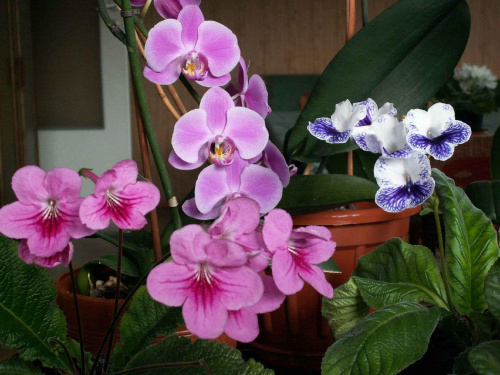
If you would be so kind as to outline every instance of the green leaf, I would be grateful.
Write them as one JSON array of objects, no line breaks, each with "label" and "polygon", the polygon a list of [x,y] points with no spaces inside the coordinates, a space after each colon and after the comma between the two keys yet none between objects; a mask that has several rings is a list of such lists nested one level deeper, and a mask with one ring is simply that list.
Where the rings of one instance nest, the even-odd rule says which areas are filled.
[{"label": "green leaf", "polygon": [[[221,343],[198,339],[193,344],[190,339],[174,336],[167,338],[158,344],[148,347],[137,354],[125,368],[130,369],[150,365],[196,361],[204,359],[208,366],[212,374],[237,375],[243,374],[250,375],[270,375],[274,373],[268,370],[264,371],[261,367],[252,362],[245,364],[239,351]],[[164,368],[156,370],[148,370],[148,375],[172,375],[176,374],[189,375],[206,375],[206,371],[200,366],[190,366],[192,367],[172,368]]]},{"label": "green leaf", "polygon": [[0,375],[42,375],[41,369],[34,366],[31,362],[25,361],[19,358],[12,358],[7,361],[0,364]]},{"label": "green leaf", "polygon": [[[360,149],[356,149],[353,153],[353,175],[364,178],[376,183],[376,180],[374,176],[374,166],[380,155],[364,151]],[[328,159],[327,168],[328,172],[332,174],[347,174],[347,152],[342,154],[338,154]]]},{"label": "green leaf", "polygon": [[475,370],[479,375],[496,375],[500,374],[500,340],[495,340],[482,343],[471,350],[468,357],[470,363]]},{"label": "green leaf", "polygon": [[339,267],[332,257],[330,259],[317,265],[326,273],[341,273],[341,271]]},{"label": "green leaf", "polygon": [[469,363],[468,356],[469,353],[471,348],[468,348],[463,352],[456,357],[454,361],[453,372],[454,375],[477,375],[477,374]]},{"label": "green leaf", "polygon": [[335,339],[338,340],[349,331],[356,326],[356,324],[364,318],[369,313],[369,307],[363,300],[356,284],[351,277],[345,284],[335,289],[334,297],[331,299],[323,298],[322,309],[322,316],[327,319]]},{"label": "green leaf", "polygon": [[432,175],[436,182],[436,189],[439,199],[445,227],[445,247],[450,291],[452,302],[460,314],[469,316],[472,310],[482,311],[487,307],[484,297],[484,279],[490,268],[498,257],[497,235],[490,220],[486,217],[482,211],[472,205],[463,190],[455,186],[453,181],[437,169],[433,169]]},{"label": "green leaf", "polygon": [[305,155],[323,156],[336,152],[338,145],[329,145],[310,136],[306,128],[309,122],[319,117],[330,117],[334,110],[335,104],[346,99],[356,102],[372,97],[380,106],[385,102],[393,102],[400,115],[427,102],[449,78],[458,62],[466,46],[470,29],[470,12],[465,0],[401,0],[383,12],[362,29],[340,50],[327,67],[315,86],[307,103],[289,137],[286,149],[291,152],[306,138]]},{"label": "green leaf", "polygon": [[[121,271],[122,274],[133,277],[140,278],[141,275],[135,263],[125,256],[122,256]],[[117,269],[117,255],[113,255],[105,255],[87,263],[87,265],[102,265],[110,268],[116,271]]]},{"label": "green leaf", "polygon": [[369,315],[358,324],[355,328],[333,344],[326,352],[322,365],[322,375],[348,375],[381,374],[385,375],[396,374],[414,362],[421,358],[426,351],[430,337],[436,326],[440,315],[438,309],[430,309],[415,303],[404,302],[388,306]]},{"label": "green leaf", "polygon": [[398,302],[427,302],[448,310],[445,288],[434,256],[430,250],[422,246],[410,245],[398,238],[393,238],[358,260],[358,265],[353,274],[356,283],[365,302],[370,306],[376,309]]},{"label": "green leaf", "polygon": [[[497,128],[493,139],[491,151],[490,156],[490,162],[491,174],[492,180],[500,180],[500,128]],[[497,88],[497,92],[499,92],[500,88]],[[497,86],[500,87],[500,85]]]},{"label": "green leaf", "polygon": [[[73,358],[76,365],[80,368],[81,366],[81,357],[80,344],[74,340],[68,337],[65,344],[71,357]],[[92,366],[92,354],[88,352],[84,352],[84,358],[86,365],[86,373],[87,371],[88,373]]]},{"label": "green leaf", "polygon": [[314,212],[336,207],[355,202],[373,200],[378,189],[378,186],[372,182],[359,177],[333,174],[334,175],[297,175],[291,178],[289,185],[284,189],[283,196],[278,206],[292,214],[298,214]]},{"label": "green leaf", "polygon": [[424,210],[423,208],[419,214],[420,216],[424,216],[432,212],[433,212],[433,210],[429,208],[425,208]]},{"label": "green leaf", "polygon": [[497,223],[500,223],[500,181],[475,181],[468,184],[465,190],[466,193],[473,205],[482,210],[489,219]]},{"label": "green leaf", "polygon": [[490,272],[486,277],[484,281],[484,295],[490,311],[497,320],[500,321],[500,271],[495,272]]},{"label": "green leaf", "polygon": [[119,327],[121,340],[122,342],[116,345],[113,360],[116,368],[124,368],[130,359],[140,351],[156,340],[158,334],[169,335],[177,331],[178,326],[184,324],[180,308],[169,307],[155,301],[150,297],[146,287],[142,286],[137,291],[132,301],[129,309],[123,316]]},{"label": "green leaf", "polygon": [[42,362],[44,366],[70,370],[71,368],[63,352],[54,350],[49,343],[49,338],[56,338],[63,342],[66,340],[66,326],[65,317],[56,304],[56,291],[52,280],[46,270],[25,264],[18,256],[18,243],[13,240],[0,236],[0,344],[8,348],[17,348],[21,358],[30,361],[38,359]]}]

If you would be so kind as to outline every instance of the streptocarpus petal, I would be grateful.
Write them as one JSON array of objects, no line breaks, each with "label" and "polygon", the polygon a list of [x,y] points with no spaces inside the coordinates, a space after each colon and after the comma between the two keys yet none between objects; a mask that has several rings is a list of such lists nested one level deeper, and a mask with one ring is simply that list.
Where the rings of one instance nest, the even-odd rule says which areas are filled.
[{"label": "streptocarpus petal", "polygon": [[252,306],[259,301],[263,293],[263,284],[259,275],[254,271],[247,267],[242,267],[238,268],[219,268],[211,273],[217,284],[217,293],[221,303],[229,310],[238,310],[244,307]]},{"label": "streptocarpus petal", "polygon": [[200,149],[208,143],[214,136],[207,126],[207,113],[201,109],[194,109],[181,117],[177,122],[174,128],[172,139],[172,146],[177,155],[183,160],[190,163],[194,163],[198,161]]},{"label": "streptocarpus petal", "polygon": [[287,295],[291,295],[296,293],[302,289],[304,285],[304,280],[300,278],[296,264],[291,254],[288,250],[279,250],[274,253],[272,260],[272,272],[276,285],[280,291]]},{"label": "streptocarpus petal", "polygon": [[170,248],[173,260],[179,264],[190,265],[188,264],[194,265],[207,260],[206,246],[212,241],[209,235],[205,232],[201,226],[193,224],[190,224],[174,232],[170,239]]},{"label": "streptocarpus petal", "polygon": [[94,230],[101,230],[107,228],[109,225],[111,217],[110,211],[107,209],[107,205],[105,196],[100,196],[90,195],[84,199],[80,207],[79,213],[82,223],[88,227]]},{"label": "streptocarpus petal", "polygon": [[69,202],[60,202],[56,205],[60,216],[64,219],[65,223],[65,229],[73,239],[77,239],[92,235],[96,231],[89,228],[81,222],[79,215],[79,210],[84,198],[79,198],[77,201],[68,203]]},{"label": "streptocarpus petal", "polygon": [[182,311],[186,326],[191,332],[200,338],[205,339],[214,339],[222,334],[227,320],[228,312],[221,302],[210,288],[200,290],[202,291],[189,297],[184,304]]},{"label": "streptocarpus petal", "polygon": [[43,210],[42,207],[31,205],[25,205],[18,201],[4,206],[0,210],[0,233],[8,237],[18,239],[27,238],[33,234],[36,230],[35,223],[40,219],[43,214]]},{"label": "streptocarpus petal", "polygon": [[281,209],[274,209],[265,217],[262,232],[264,241],[269,251],[273,253],[280,250],[288,250],[288,242],[292,233],[293,226],[293,222],[290,215],[285,211]]},{"label": "streptocarpus petal", "polygon": [[244,265],[247,261],[247,256],[245,251],[241,246],[234,242],[222,239],[218,239],[210,241],[205,248],[208,262],[212,265],[219,267],[240,267]]},{"label": "streptocarpus petal", "polygon": [[130,184],[134,184],[137,180],[138,174],[138,167],[136,162],[129,159],[125,159],[115,164],[112,169],[116,171],[116,179],[113,183],[113,187],[120,189]]},{"label": "streptocarpus petal", "polygon": [[145,56],[149,67],[156,72],[161,72],[170,64],[175,60],[182,56],[189,51],[185,47],[182,42],[182,26],[180,22],[172,19],[168,19],[160,22],[153,27],[149,32],[149,35],[145,45]]},{"label": "streptocarpus petal", "polygon": [[237,341],[247,343],[256,339],[259,333],[258,316],[251,308],[244,308],[236,311],[228,311],[228,318],[224,330],[227,335]]},{"label": "streptocarpus petal", "polygon": [[265,313],[273,311],[279,308],[284,301],[286,296],[277,287],[273,277],[266,275],[261,274],[260,276],[263,282],[264,288],[264,292],[262,298],[254,305],[249,308],[256,313]]},{"label": "streptocarpus petal", "polygon": [[31,253],[34,255],[45,257],[49,257],[62,251],[67,246],[70,239],[69,233],[65,229],[63,224],[58,220],[52,220],[50,219],[43,223],[38,224],[35,232],[26,240]]},{"label": "streptocarpus petal", "polygon": [[50,195],[51,198],[57,201],[63,201],[72,202],[78,199],[82,185],[80,177],[76,171],[66,168],[59,167],[61,168],[55,168],[49,171],[46,175],[43,185],[45,189]]},{"label": "streptocarpus petal", "polygon": [[160,191],[153,183],[145,181],[139,181],[128,185],[115,195],[123,199],[130,208],[136,210],[144,215],[155,209],[159,202],[160,198]]},{"label": "streptocarpus petal", "polygon": [[114,209],[110,209],[111,219],[120,229],[125,230],[138,230],[142,229],[146,224],[147,226],[147,221],[143,213],[140,212],[132,207],[120,206],[122,207],[115,207]]},{"label": "streptocarpus petal", "polygon": [[167,262],[156,266],[149,274],[147,278],[147,288],[151,297],[155,300],[169,306],[181,306],[185,301],[190,292],[194,280],[195,280],[197,269],[193,267],[191,268],[184,265],[180,265],[173,262]]},{"label": "streptocarpus petal", "polygon": [[321,294],[328,298],[333,298],[333,288],[327,281],[324,273],[322,269],[317,266],[309,264],[306,262],[297,262],[296,264],[298,271],[299,275],[315,289]]},{"label": "streptocarpus petal", "polygon": [[27,205],[32,204],[38,204],[43,200],[48,199],[48,193],[45,189],[44,185],[44,180],[46,175],[45,171],[38,167],[33,165],[29,165],[18,169],[14,174],[12,178],[12,188],[16,196],[20,202]]}]

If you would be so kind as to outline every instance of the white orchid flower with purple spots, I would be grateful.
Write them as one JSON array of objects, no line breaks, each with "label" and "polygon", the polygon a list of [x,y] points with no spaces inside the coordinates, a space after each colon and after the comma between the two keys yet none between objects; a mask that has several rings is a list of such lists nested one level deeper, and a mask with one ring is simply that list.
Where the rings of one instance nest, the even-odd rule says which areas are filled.
[{"label": "white orchid flower with purple spots", "polygon": [[[195,5],[199,6],[202,0],[154,0],[154,5],[156,9],[161,16],[166,19],[171,18],[177,18],[179,13],[185,5]],[[148,0],[131,0],[131,5],[137,7],[143,6]]]},{"label": "white orchid flower with purple spots", "polygon": [[354,127],[362,118],[363,113],[361,109],[353,110],[353,106],[349,100],[346,100],[337,104],[335,111],[329,119],[325,117],[316,119],[313,123],[309,122],[307,129],[313,136],[330,144],[339,143],[345,143],[349,138]]},{"label": "white orchid flower with purple spots", "polygon": [[254,74],[248,80],[248,70],[250,63],[247,67],[243,58],[240,58],[240,65],[238,73],[238,89],[233,84],[229,85],[226,89],[234,99],[236,105],[239,106],[246,107],[255,111],[264,118],[271,113],[271,109],[268,103],[268,92],[265,84],[262,78],[258,75]]},{"label": "white orchid flower with purple spots", "polygon": [[360,119],[354,127],[352,131],[352,137],[358,146],[362,148],[367,147],[364,143],[365,140],[364,135],[368,129],[369,126],[376,121],[382,115],[396,116],[397,112],[392,103],[385,103],[380,109],[373,99],[369,98],[367,100],[353,104],[353,111],[359,112]]},{"label": "white orchid flower with purple spots", "polygon": [[231,80],[230,73],[239,61],[240,53],[236,37],[228,28],[221,24],[213,21],[206,21],[199,7],[195,5],[187,5],[180,12],[177,19],[168,19],[160,22],[150,30],[148,39],[145,45],[145,53],[147,65],[144,71],[145,77],[156,84],[171,84],[176,81],[182,72],[187,78],[197,81],[200,85],[208,87],[225,85]]},{"label": "white orchid flower with purple spots", "polygon": [[407,142],[410,147],[417,151],[428,154],[439,160],[447,160],[452,156],[456,145],[464,143],[469,140],[471,133],[471,129],[469,125],[455,119],[455,113],[452,105],[441,103],[436,103],[427,111],[419,109],[414,109],[409,112],[403,121],[407,128]]},{"label": "white orchid flower with purple spots", "polygon": [[195,109],[182,116],[177,122],[174,128],[172,140],[173,151],[169,158],[169,162],[178,169],[193,169],[199,167],[209,158],[215,164],[219,166],[229,165],[233,162],[236,151],[242,159],[252,159],[261,153],[268,143],[269,135],[263,118],[257,113],[247,108],[236,107],[228,93],[221,88],[215,87],[207,91],[201,101],[199,109]]},{"label": "white orchid flower with purple spots", "polygon": [[379,153],[386,157],[399,158],[409,157],[414,151],[407,145],[406,138],[406,128],[404,124],[398,121],[395,117],[386,114],[378,117],[376,121],[369,126],[364,134],[360,134],[360,138],[365,138],[359,144],[362,149],[374,153]]},{"label": "white orchid flower with purple spots", "polygon": [[415,207],[423,203],[433,193],[435,182],[431,176],[431,168],[429,159],[423,154],[414,151],[411,156],[407,158],[392,158],[380,157],[375,164],[374,173],[375,177],[380,188],[376,194],[375,201],[382,209],[388,212],[399,212],[409,208]]},{"label": "white orchid flower with purple spots", "polygon": [[274,208],[279,202],[282,196],[283,187],[278,176],[270,169],[254,164],[250,164],[246,161],[240,158],[236,153],[233,163],[226,167],[220,167],[216,165],[212,165],[206,168],[199,174],[195,188],[195,198],[186,201],[182,207],[185,213],[189,216],[202,220],[206,220],[213,219],[219,216],[223,204],[231,199],[239,197],[244,197],[251,198],[259,204],[260,210],[260,214],[265,214]]}]

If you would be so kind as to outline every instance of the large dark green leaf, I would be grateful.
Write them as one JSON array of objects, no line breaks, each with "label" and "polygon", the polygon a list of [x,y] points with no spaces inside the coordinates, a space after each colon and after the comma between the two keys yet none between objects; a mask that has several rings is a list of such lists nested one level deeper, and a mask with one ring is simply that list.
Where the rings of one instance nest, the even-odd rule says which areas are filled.
[{"label": "large dark green leaf", "polygon": [[334,297],[331,299],[323,298],[322,309],[322,316],[327,319],[332,330],[335,339],[338,340],[349,331],[356,326],[356,324],[364,318],[369,313],[369,307],[363,300],[356,284],[351,277],[345,284],[335,289]]},{"label": "large dark green leaf", "polygon": [[40,369],[36,367],[30,362],[25,361],[19,358],[12,358],[7,361],[0,364],[0,375],[43,375]]},{"label": "large dark green leaf", "polygon": [[8,348],[17,348],[21,358],[30,361],[38,359],[46,366],[69,370],[71,369],[66,358],[61,350],[57,351],[49,343],[49,338],[56,338],[64,343],[66,339],[66,324],[64,316],[55,303],[56,299],[56,292],[54,284],[46,270],[38,268],[33,265],[26,265],[18,256],[18,243],[13,240],[0,236],[0,344]]},{"label": "large dark green leaf", "polygon": [[[490,162],[491,174],[492,180],[500,180],[500,126],[496,131],[493,140],[490,156]],[[500,85],[497,86],[500,87]]]},{"label": "large dark green leaf", "polygon": [[463,190],[455,186],[453,181],[437,169],[433,169],[432,175],[436,182],[436,189],[439,199],[445,227],[445,246],[449,283],[452,301],[458,312],[464,315],[470,315],[471,311],[483,311],[487,306],[484,297],[484,279],[490,268],[498,257],[497,234],[491,222],[482,211],[472,205]]},{"label": "large dark green leaf", "polygon": [[347,375],[354,374],[358,375],[379,374],[387,375],[396,374],[423,356],[427,349],[429,339],[437,324],[440,315],[438,309],[430,309],[415,303],[404,302],[388,306],[369,315],[358,324],[355,328],[333,344],[326,352],[322,365],[322,375]]},{"label": "large dark green leaf", "polygon": [[156,340],[158,334],[169,335],[173,333],[177,330],[178,326],[183,324],[182,312],[180,308],[169,307],[155,301],[150,297],[146,287],[142,286],[136,293],[131,303],[130,308],[123,316],[119,327],[121,340],[122,342],[116,346],[113,359],[116,368],[123,368],[133,356]]},{"label": "large dark green leaf", "polygon": [[471,350],[468,356],[470,363],[475,370],[479,375],[496,375],[500,374],[500,340],[495,340],[482,343]]},{"label": "large dark green leaf", "polygon": [[371,97],[381,105],[385,102],[393,102],[401,115],[406,114],[408,110],[421,106],[427,102],[448,79],[459,60],[467,44],[470,28],[470,12],[465,0],[401,0],[383,12],[360,31],[339,52],[330,63],[318,81],[288,140],[287,150],[291,153],[307,136],[306,155],[324,156],[336,152],[337,147],[317,140],[308,134],[307,123],[319,117],[329,117],[333,113],[335,104],[346,99],[356,102]]},{"label": "large dark green leaf", "polygon": [[[353,152],[353,175],[367,179],[376,183],[376,180],[374,176],[374,166],[380,155],[359,149],[358,149]],[[334,174],[347,174],[347,153],[335,155],[334,157],[329,157],[327,167],[328,172]]]},{"label": "large dark green leaf", "polygon": [[490,311],[497,320],[500,321],[500,271],[495,272],[490,272],[486,277],[484,281],[484,292],[486,301],[488,305]]},{"label": "large dark green leaf", "polygon": [[482,210],[489,219],[497,223],[500,223],[500,180],[498,181],[475,181],[468,184],[465,190],[466,193],[473,205]]},{"label": "large dark green leaf", "polygon": [[473,368],[470,364],[468,359],[468,355],[470,351],[471,348],[467,348],[464,352],[461,353],[455,358],[454,362],[453,371],[453,375],[477,375]]},{"label": "large dark green leaf", "polygon": [[289,185],[284,189],[283,196],[278,206],[292,214],[296,214],[307,213],[329,209],[351,203],[355,202],[373,200],[378,187],[375,183],[359,177],[343,175],[295,175],[291,180]]},{"label": "large dark green leaf", "polygon": [[[147,365],[151,365],[184,362],[197,361],[204,359],[208,366],[212,374],[237,375],[272,375],[274,371],[265,370],[259,365],[252,361],[248,365],[244,362],[239,351],[224,344],[202,340],[197,340],[193,343],[188,338],[180,338],[172,336],[167,338],[160,343],[149,347],[138,353],[130,362],[127,366],[127,370]],[[155,370],[149,370],[147,375],[172,375],[176,374],[183,375],[205,375],[206,371],[200,366],[190,366],[192,367],[172,368],[166,368]]]},{"label": "large dark green leaf", "polygon": [[410,245],[398,238],[393,238],[359,259],[358,265],[353,274],[357,285],[365,302],[372,307],[378,309],[397,302],[426,302],[434,304],[442,308],[448,309],[447,299],[443,282],[433,254],[427,247]]}]

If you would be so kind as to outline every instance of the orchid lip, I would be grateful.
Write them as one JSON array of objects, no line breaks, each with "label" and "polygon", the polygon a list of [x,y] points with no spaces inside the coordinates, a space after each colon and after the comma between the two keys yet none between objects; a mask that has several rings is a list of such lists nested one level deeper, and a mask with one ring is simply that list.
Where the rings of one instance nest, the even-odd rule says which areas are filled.
[{"label": "orchid lip", "polygon": [[182,71],[188,79],[200,81],[205,79],[208,73],[208,59],[201,53],[195,51],[191,51],[185,55],[184,60],[182,67]]},{"label": "orchid lip", "polygon": [[234,159],[233,155],[236,149],[235,145],[231,140],[219,135],[215,139],[210,145],[210,149],[209,153],[210,155],[210,159],[215,165],[220,166],[226,166],[232,164]]}]

